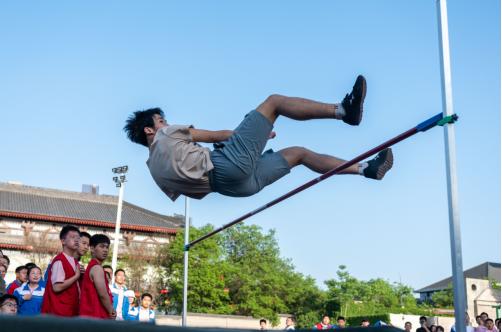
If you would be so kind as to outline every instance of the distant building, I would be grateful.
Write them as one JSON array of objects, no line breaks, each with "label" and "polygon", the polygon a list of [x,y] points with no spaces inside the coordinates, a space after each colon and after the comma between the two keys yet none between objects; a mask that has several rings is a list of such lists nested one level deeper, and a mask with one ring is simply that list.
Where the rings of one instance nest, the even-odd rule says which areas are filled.
[{"label": "distant building", "polygon": [[[51,256],[60,251],[59,233],[62,227],[67,224],[72,224],[91,234],[103,233],[109,236],[113,243],[118,200],[118,196],[98,195],[99,188],[84,186],[84,192],[76,192],[27,186],[17,183],[0,183],[0,249],[9,256],[11,262],[6,280],[13,280],[15,267],[32,261],[45,268]],[[183,216],[166,216],[142,208],[124,201],[122,213],[119,253],[119,259],[125,255],[131,255],[140,260],[147,260],[152,258],[160,245],[169,243],[175,236],[177,231],[184,222]]]},{"label": "distant building", "polygon": [[[486,262],[469,269],[464,272],[468,310],[470,317],[473,318],[483,312],[487,312],[492,317],[498,317],[497,311],[500,311],[501,297],[500,287],[501,277],[501,263]],[[432,295],[436,292],[447,289],[453,283],[452,276],[415,291],[420,294],[420,301],[431,301]],[[498,290],[491,287],[493,282],[498,283]]]}]

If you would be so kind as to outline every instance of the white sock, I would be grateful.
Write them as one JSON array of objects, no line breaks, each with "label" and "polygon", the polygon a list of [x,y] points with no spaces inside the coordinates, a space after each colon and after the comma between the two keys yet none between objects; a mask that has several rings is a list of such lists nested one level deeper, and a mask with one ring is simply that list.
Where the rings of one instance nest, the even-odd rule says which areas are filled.
[{"label": "white sock", "polygon": [[335,118],[338,119],[342,119],[346,114],[346,112],[341,103],[338,103],[334,105],[336,106],[335,113]]},{"label": "white sock", "polygon": [[364,176],[364,171],[369,165],[367,162],[363,162],[358,165],[358,172],[359,174]]}]

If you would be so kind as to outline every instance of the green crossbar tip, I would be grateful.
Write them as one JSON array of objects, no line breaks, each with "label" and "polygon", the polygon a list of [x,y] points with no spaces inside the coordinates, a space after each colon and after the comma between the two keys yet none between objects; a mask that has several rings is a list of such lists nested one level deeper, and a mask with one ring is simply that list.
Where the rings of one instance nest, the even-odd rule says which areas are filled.
[{"label": "green crossbar tip", "polygon": [[453,115],[447,116],[443,118],[439,121],[438,121],[437,125],[441,126],[445,126],[443,125],[448,124],[456,122],[458,119],[458,115],[456,114],[451,114]]}]

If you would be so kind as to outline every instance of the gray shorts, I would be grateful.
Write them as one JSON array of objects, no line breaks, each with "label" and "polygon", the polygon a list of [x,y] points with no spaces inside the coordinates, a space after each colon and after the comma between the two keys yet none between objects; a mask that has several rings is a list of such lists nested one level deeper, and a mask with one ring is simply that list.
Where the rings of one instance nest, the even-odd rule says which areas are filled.
[{"label": "gray shorts", "polygon": [[258,192],[266,186],[276,181],[291,171],[287,162],[281,154],[272,150],[263,151],[273,128],[272,123],[258,111],[254,110],[248,113],[229,139],[220,143],[215,144],[215,148],[210,155],[214,168],[209,174],[210,185],[212,190],[224,195],[236,197],[250,196]]}]

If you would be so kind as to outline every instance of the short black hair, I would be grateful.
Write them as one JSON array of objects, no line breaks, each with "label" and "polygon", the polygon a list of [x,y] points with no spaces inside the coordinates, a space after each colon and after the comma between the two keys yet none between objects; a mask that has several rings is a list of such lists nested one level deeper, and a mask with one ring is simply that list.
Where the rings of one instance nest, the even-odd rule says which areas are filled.
[{"label": "short black hair", "polygon": [[78,228],[76,226],[72,225],[66,225],[61,229],[59,237],[61,241],[62,240],[65,239],[67,234],[72,231],[80,234],[80,232]]},{"label": "short black hair", "polygon": [[18,306],[18,300],[14,295],[8,294],[3,294],[5,295],[0,296],[0,306],[2,306],[8,299],[12,299],[15,300],[15,301]]},{"label": "short black hair", "polygon": [[126,274],[124,269],[118,268],[120,269],[118,269],[114,272],[114,276],[115,276],[119,273],[117,272],[123,272],[125,276],[125,274]]},{"label": "short black hair", "polygon": [[420,316],[419,320],[427,320],[427,317],[424,316]]},{"label": "short black hair", "polygon": [[147,139],[144,130],[145,127],[154,127],[154,123],[153,116],[157,114],[164,118],[164,112],[159,108],[151,108],[149,109],[136,111],[126,120],[126,124],[123,129],[126,132],[127,136],[132,142],[140,144],[148,147]]},{"label": "short black hair", "polygon": [[38,266],[34,263],[32,262],[28,262],[30,263],[25,264],[26,268],[29,269],[34,266]]},{"label": "short black hair", "polygon": [[366,318],[365,318],[361,320],[361,323],[368,322],[369,324],[369,320]]},{"label": "short black hair", "polygon": [[142,301],[144,297],[150,297],[151,300],[153,300],[153,296],[149,293],[144,293],[141,295],[141,299]]},{"label": "short black hair", "polygon": [[83,237],[87,237],[90,241],[91,236],[90,234],[84,231],[82,231],[81,233],[80,231],[80,235],[81,239]]},{"label": "short black hair", "polygon": [[101,234],[94,234],[90,239],[90,245],[91,247],[95,247],[99,244],[104,243],[109,245],[110,244],[110,240],[107,235]]},{"label": "short black hair", "polygon": [[481,311],[480,316],[484,315],[489,316],[486,312],[482,312]]},{"label": "short black hair", "polygon": [[264,319],[260,319],[259,323],[261,324],[263,321],[266,325],[267,321]]},{"label": "short black hair", "polygon": [[322,318],[326,317],[330,318],[331,317],[327,314],[323,314]]},{"label": "short black hair", "polygon": [[484,321],[486,322],[491,321],[493,323],[494,322],[493,319],[489,318],[488,318]]},{"label": "short black hair", "polygon": [[16,267],[15,272],[15,273],[19,273],[23,270],[25,269],[28,270],[28,268],[24,265]]},{"label": "short black hair", "polygon": [[444,332],[445,331],[443,326],[439,325],[436,327],[436,331],[439,332],[439,331]]},{"label": "short black hair", "polygon": [[340,320],[346,321],[344,320],[346,320],[344,316],[338,316],[337,321]]},{"label": "short black hair", "polygon": [[408,324],[412,325],[413,324],[409,321],[408,321],[404,323],[406,324],[404,325]]}]

